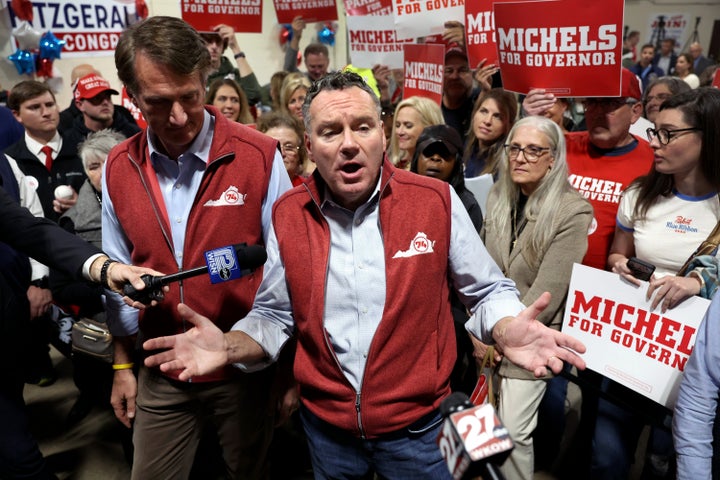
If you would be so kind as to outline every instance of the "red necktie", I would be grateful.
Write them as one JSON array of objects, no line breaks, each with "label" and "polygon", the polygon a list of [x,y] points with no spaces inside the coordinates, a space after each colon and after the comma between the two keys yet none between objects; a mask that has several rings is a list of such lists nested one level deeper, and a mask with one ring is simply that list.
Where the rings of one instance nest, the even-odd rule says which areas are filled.
[{"label": "red necktie", "polygon": [[45,154],[45,165],[49,172],[51,169],[53,160],[52,155],[52,149],[50,146],[46,145],[41,148],[41,152]]}]

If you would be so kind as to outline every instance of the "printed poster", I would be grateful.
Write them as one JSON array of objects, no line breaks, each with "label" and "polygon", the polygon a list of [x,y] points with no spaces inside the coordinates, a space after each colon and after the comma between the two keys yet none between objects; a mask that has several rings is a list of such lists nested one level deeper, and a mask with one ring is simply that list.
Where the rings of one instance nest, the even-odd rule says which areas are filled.
[{"label": "printed poster", "polygon": [[347,16],[386,15],[392,17],[392,0],[344,0],[345,9]]},{"label": "printed poster", "polygon": [[226,24],[232,27],[236,33],[262,33],[262,0],[180,0],[182,18],[200,32],[212,32],[214,27],[219,24]]},{"label": "printed poster", "polygon": [[544,88],[560,97],[620,97],[620,82],[624,0],[609,0],[601,2],[589,2],[585,0],[548,0],[535,2],[503,2],[494,4],[494,14],[499,62],[504,89],[523,94],[534,88]]},{"label": "printed poster", "polygon": [[709,305],[709,300],[694,296],[662,314],[659,307],[655,311],[650,310],[651,302],[645,299],[648,284],[637,287],[624,280],[617,274],[575,264],[571,278],[562,331],[585,343],[587,350],[582,356],[589,368],[671,409],[675,404],[683,371],[695,344],[696,332]]},{"label": "printed poster", "polygon": [[306,23],[328,21],[333,21],[338,19],[337,8],[335,0],[273,0],[279,24],[291,24],[293,20],[296,16],[302,16]]},{"label": "printed poster", "polygon": [[671,38],[675,40],[675,48],[674,50],[676,54],[681,53],[683,42],[686,37],[686,31],[689,37],[688,27],[694,26],[694,19],[692,15],[679,13],[655,13],[649,17],[647,27],[648,41],[644,43],[651,43],[658,46],[658,39]]},{"label": "printed poster", "polygon": [[[65,0],[58,0],[54,2],[37,2],[33,4],[33,16],[32,27],[42,33],[50,31],[60,40],[66,42],[61,51],[61,58],[108,56],[113,55],[121,34],[132,22],[137,21],[134,1],[96,0],[84,0],[80,2]],[[4,29],[8,24],[11,30],[17,27],[20,21],[9,6],[7,1],[8,7],[0,10],[0,24]],[[12,38],[13,50],[17,47]]]},{"label": "printed poster", "polygon": [[414,43],[413,39],[407,40],[398,40],[395,33],[393,16],[351,16],[346,18],[349,38],[349,51],[352,64],[358,67],[372,68],[376,64],[386,65],[393,69],[403,69],[403,44]]},{"label": "printed poster", "polygon": [[414,44],[404,44],[404,84],[403,97],[418,96],[429,98],[440,104],[442,99],[442,92],[444,68],[444,57],[445,47],[441,45],[425,44],[420,45]]},{"label": "printed poster", "polygon": [[394,0],[395,24],[398,38],[407,39],[443,33],[445,21],[456,21],[464,23],[464,8],[465,0]]}]

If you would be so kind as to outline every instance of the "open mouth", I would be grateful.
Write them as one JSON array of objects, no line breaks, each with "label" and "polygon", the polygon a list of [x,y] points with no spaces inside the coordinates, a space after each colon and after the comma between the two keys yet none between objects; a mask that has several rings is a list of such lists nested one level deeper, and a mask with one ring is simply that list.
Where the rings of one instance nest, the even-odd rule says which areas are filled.
[{"label": "open mouth", "polygon": [[361,167],[361,165],[353,163],[349,163],[342,166],[341,169],[344,173],[350,173],[348,174],[356,173]]}]

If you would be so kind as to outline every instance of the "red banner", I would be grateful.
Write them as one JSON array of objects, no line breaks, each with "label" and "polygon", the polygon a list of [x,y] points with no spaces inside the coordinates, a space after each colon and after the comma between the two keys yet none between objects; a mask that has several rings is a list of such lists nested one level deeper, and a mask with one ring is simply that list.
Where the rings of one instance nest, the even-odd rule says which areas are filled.
[{"label": "red banner", "polygon": [[200,32],[212,32],[214,27],[219,24],[226,24],[232,27],[236,33],[262,33],[262,0],[181,0],[181,12],[182,18]]},{"label": "red banner", "polygon": [[344,0],[345,9],[348,16],[355,16],[380,15],[392,17],[393,10],[392,9],[392,0]]},{"label": "red banner", "polygon": [[712,87],[719,88],[720,88],[720,75],[718,72],[720,69],[719,69],[714,72],[713,77]]},{"label": "red banner", "polygon": [[278,20],[282,24],[290,24],[296,16],[302,16],[305,22],[310,22],[333,21],[338,19],[337,8],[335,0],[273,0]]},{"label": "red banner", "polygon": [[576,97],[615,97],[620,95],[620,82],[624,0],[608,0],[601,2],[589,2],[585,0],[554,0],[550,1],[494,3],[494,14],[499,61],[504,89],[524,94],[533,88],[543,88],[559,96]]},{"label": "red banner", "polygon": [[445,47],[441,45],[424,44],[420,45],[414,44],[404,44],[404,82],[403,97],[418,96],[429,98],[440,104],[442,99],[442,93],[444,66],[444,59]]},{"label": "red banner", "polygon": [[463,22],[464,6],[465,0],[394,0],[394,13],[396,32],[399,39],[407,39],[443,33],[445,21],[454,21]]}]

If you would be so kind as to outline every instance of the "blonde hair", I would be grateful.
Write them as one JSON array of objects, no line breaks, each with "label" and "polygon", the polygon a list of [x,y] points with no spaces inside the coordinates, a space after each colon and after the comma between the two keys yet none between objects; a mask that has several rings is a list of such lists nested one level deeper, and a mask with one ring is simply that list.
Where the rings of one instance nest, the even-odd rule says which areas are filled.
[{"label": "blonde hair", "polygon": [[283,81],[280,90],[280,110],[285,113],[292,115],[288,108],[288,103],[296,90],[300,88],[305,88],[307,92],[310,88],[311,84],[305,75],[299,72],[294,72],[287,75]]},{"label": "blonde hair", "polygon": [[[436,125],[445,124],[441,108],[436,102],[424,97],[414,96],[405,99],[397,105],[393,118],[397,119],[398,114],[403,108],[410,107],[416,110],[420,116],[423,129],[429,126]],[[389,159],[395,165],[406,157],[408,152],[399,148],[396,132],[396,120],[392,128],[389,151]],[[408,158],[408,167],[411,159]]]}]

